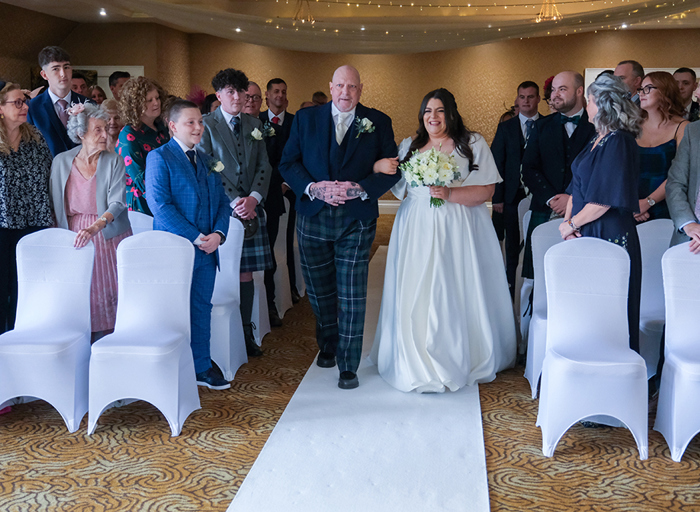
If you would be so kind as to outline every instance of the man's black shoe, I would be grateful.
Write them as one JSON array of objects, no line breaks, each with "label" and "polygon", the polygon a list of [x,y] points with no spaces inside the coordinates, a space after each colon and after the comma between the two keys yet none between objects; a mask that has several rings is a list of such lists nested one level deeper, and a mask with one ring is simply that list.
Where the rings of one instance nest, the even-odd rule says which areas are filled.
[{"label": "man's black shoe", "polygon": [[322,368],[333,368],[336,364],[335,355],[331,353],[321,352],[318,355],[316,365]]},{"label": "man's black shoe", "polygon": [[217,376],[215,371],[211,368],[210,368],[204,372],[196,374],[197,385],[207,387],[214,390],[222,390],[230,388],[230,383],[223,379]]},{"label": "man's black shoe", "polygon": [[269,319],[271,327],[281,327],[283,324],[276,310],[277,309],[269,309]]},{"label": "man's black shoe", "polygon": [[340,379],[339,377],[338,387],[342,389],[353,389],[359,387],[359,382],[357,377],[355,373],[349,371],[345,371],[340,373]]},{"label": "man's black shoe", "polygon": [[255,341],[253,330],[253,324],[243,325],[247,356],[252,357],[259,357],[263,355],[263,351],[259,348]]}]

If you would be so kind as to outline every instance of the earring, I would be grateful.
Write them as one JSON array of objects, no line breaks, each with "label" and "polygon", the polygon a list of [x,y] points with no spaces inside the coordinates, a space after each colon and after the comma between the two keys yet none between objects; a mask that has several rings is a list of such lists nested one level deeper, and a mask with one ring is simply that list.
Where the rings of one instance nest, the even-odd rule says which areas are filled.
[{"label": "earring", "polygon": [[0,119],[4,119],[4,114],[1,114],[0,112]]}]

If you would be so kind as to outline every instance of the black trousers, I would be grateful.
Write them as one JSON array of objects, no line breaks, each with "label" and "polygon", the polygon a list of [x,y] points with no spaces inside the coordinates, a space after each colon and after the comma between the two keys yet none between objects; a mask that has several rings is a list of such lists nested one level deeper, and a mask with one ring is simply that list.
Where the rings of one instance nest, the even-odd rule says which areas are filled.
[{"label": "black trousers", "polygon": [[45,228],[42,227],[28,227],[30,228],[18,229],[0,228],[0,333],[14,329],[16,315],[18,290],[16,252],[16,247],[20,239],[24,236],[35,232]]}]

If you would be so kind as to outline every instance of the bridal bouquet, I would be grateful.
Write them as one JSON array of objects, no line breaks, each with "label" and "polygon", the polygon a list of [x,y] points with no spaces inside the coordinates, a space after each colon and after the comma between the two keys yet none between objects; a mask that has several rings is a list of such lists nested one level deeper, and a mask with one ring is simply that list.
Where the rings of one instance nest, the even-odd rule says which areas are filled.
[{"label": "bridal bouquet", "polygon": [[[445,186],[455,179],[460,178],[460,174],[454,157],[444,153],[432,147],[431,149],[422,153],[416,150],[413,154],[410,159],[400,164],[399,168],[402,172],[405,180],[411,187],[426,186]],[[442,199],[431,197],[430,202],[431,207],[440,207],[446,202]]]}]

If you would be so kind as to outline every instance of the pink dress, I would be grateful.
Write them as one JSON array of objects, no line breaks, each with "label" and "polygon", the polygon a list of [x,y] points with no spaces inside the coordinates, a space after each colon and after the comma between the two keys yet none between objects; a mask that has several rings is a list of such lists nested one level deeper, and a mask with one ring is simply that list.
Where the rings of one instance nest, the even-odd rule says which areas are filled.
[{"label": "pink dress", "polygon": [[[91,288],[91,332],[105,331],[114,329],[116,316],[117,300],[117,278],[116,249],[121,240],[132,234],[131,228],[107,241],[101,231],[91,239],[95,247],[95,255]],[[98,215],[96,203],[96,178],[94,174],[88,181],[81,175],[74,162],[65,187],[65,195],[66,211],[69,227],[72,231],[77,232],[90,226],[98,219]]]}]

